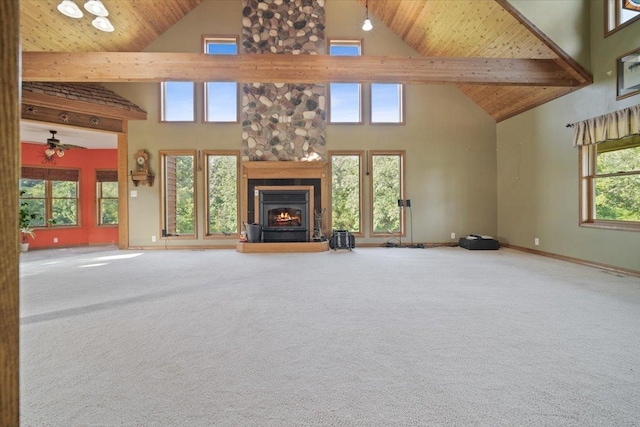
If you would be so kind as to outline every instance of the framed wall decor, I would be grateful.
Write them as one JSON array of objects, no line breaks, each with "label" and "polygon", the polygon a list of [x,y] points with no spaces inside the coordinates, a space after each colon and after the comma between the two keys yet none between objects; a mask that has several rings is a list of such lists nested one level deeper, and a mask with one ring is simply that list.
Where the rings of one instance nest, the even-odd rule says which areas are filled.
[{"label": "framed wall decor", "polygon": [[640,48],[625,54],[617,59],[617,95],[616,99],[619,100],[640,93]]}]

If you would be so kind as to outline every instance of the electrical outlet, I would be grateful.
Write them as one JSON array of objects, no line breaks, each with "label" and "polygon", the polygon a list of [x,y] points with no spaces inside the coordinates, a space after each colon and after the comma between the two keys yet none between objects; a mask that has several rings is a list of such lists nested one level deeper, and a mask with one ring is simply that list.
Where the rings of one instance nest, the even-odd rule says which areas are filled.
[{"label": "electrical outlet", "polygon": [[151,240],[152,242],[156,242],[156,237],[154,234],[152,237],[151,235]]},{"label": "electrical outlet", "polygon": [[455,239],[456,237],[456,236],[455,232],[452,232],[451,235],[451,239]]},{"label": "electrical outlet", "polygon": [[136,198],[137,196],[137,192],[136,190],[132,190],[130,194],[130,195],[132,198]]},{"label": "electrical outlet", "polygon": [[58,243],[58,238],[56,237],[53,238],[53,243]]},{"label": "electrical outlet", "polygon": [[534,240],[534,244],[537,246],[538,246],[540,242],[539,243],[539,238],[536,237]]}]

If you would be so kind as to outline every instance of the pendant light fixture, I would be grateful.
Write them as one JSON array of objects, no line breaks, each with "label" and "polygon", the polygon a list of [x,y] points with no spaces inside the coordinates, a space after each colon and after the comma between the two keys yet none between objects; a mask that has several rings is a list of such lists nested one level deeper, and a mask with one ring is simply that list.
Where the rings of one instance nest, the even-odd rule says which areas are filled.
[{"label": "pendant light fixture", "polygon": [[58,11],[64,15],[69,17],[78,19],[83,17],[83,13],[76,3],[72,0],[63,0],[57,7]]},{"label": "pendant light fixture", "polygon": [[[108,32],[114,32],[114,27],[107,17],[109,13],[101,0],[87,0],[84,5],[85,10],[96,17],[92,22],[93,27],[101,31]],[[83,12],[73,0],[63,0],[56,8],[64,15],[74,18],[79,18],[83,17]]]},{"label": "pendant light fixture", "polygon": [[94,15],[100,17],[105,17],[109,15],[109,13],[106,8],[100,0],[89,0],[84,4],[84,8],[89,12]]},{"label": "pendant light fixture", "polygon": [[106,17],[98,16],[92,21],[92,25],[97,29],[106,32],[113,32],[114,28],[110,21]]},{"label": "pendant light fixture", "polygon": [[369,31],[373,29],[373,26],[369,18],[368,9],[368,0],[366,0],[365,11],[365,18],[362,26],[362,30],[365,31]]}]

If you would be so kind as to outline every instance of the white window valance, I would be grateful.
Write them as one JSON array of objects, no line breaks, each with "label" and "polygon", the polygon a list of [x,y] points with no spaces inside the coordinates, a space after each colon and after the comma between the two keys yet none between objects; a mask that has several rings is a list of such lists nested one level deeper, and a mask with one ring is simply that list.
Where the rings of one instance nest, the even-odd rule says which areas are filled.
[{"label": "white window valance", "polygon": [[640,134],[640,104],[601,116],[574,123],[574,147],[596,144],[604,141],[621,139],[630,136]]}]

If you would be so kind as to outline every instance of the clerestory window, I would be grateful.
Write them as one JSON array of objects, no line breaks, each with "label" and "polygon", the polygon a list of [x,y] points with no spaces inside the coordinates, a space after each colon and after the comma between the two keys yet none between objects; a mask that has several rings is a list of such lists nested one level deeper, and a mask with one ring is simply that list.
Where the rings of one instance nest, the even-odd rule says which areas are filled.
[{"label": "clerestory window", "polygon": [[640,20],[640,0],[605,0],[605,37],[639,20]]},{"label": "clerestory window", "polygon": [[[205,82],[204,87],[204,122],[223,122],[234,123],[238,121],[238,82]],[[214,55],[236,55],[238,52],[238,41],[237,37],[203,36],[204,48],[204,53]]]}]

